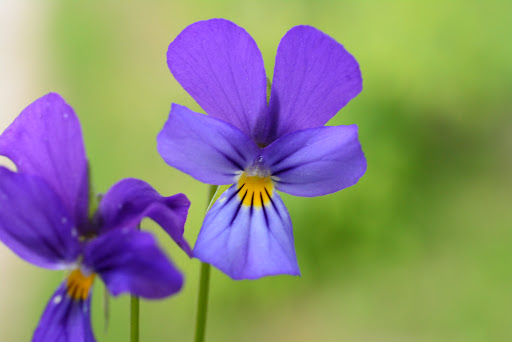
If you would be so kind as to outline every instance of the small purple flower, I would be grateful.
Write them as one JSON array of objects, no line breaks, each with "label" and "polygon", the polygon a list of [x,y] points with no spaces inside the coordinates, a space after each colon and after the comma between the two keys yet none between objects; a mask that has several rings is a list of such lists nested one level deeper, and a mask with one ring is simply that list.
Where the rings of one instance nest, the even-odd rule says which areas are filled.
[{"label": "small purple flower", "polygon": [[102,199],[93,219],[89,219],[89,187],[88,166],[79,122],[72,108],[57,94],[48,94],[27,107],[0,137],[0,154],[8,157],[16,164],[17,173],[0,166],[0,240],[23,259],[37,266],[57,270],[70,270],[69,274],[50,299],[33,337],[33,341],[51,341],[60,342],[95,341],[90,318],[91,287],[96,276],[100,277],[113,295],[129,293],[146,298],[162,298],[178,292],[182,288],[183,277],[160,249],[151,234],[136,229],[143,217],[151,217],[190,255],[191,251],[183,237],[184,225],[190,202],[183,194],[163,198],[148,183],[135,179],[124,179],[113,186]]},{"label": "small purple flower", "polygon": [[357,62],[339,43],[313,27],[299,26],[292,28],[281,40],[277,54],[270,98],[267,106],[266,97],[267,83],[262,57],[255,42],[245,30],[231,22],[221,19],[213,19],[190,25],[170,44],[167,55],[168,66],[176,79],[210,116],[201,115],[179,105],[173,104],[169,118],[157,139],[159,153],[168,164],[203,182],[218,185],[233,184],[212,207],[205,219],[193,251],[194,256],[217,267],[234,279],[250,279],[279,274],[300,275],[293,242],[292,224],[286,208],[276,190],[298,196],[310,197],[326,195],[356,184],[366,170],[366,161],[359,142],[356,125],[324,127],[325,123],[362,90],[362,80]]}]

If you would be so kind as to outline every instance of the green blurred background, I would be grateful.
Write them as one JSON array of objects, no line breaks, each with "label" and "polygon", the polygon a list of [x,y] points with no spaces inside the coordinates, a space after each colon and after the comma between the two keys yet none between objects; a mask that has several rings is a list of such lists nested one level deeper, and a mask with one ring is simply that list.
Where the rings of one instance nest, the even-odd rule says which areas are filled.
[{"label": "green blurred background", "polygon": [[[368,171],[357,185],[333,195],[309,199],[283,195],[294,224],[295,243],[302,277],[277,276],[256,281],[233,281],[215,269],[212,275],[207,341],[451,341],[512,341],[512,216],[510,212],[512,156],[512,46],[511,1],[286,1],[282,0],[242,1],[56,1],[40,2],[5,0],[0,7],[4,42],[0,45],[2,89],[0,131],[29,103],[50,91],[59,92],[74,107],[82,122],[95,189],[101,193],[122,177],[137,177],[148,181],[164,194],[186,193],[193,203],[186,229],[187,240],[194,243],[205,211],[207,186],[167,166],[157,154],[155,138],[167,117],[172,101],[202,111],[173,78],[166,66],[166,47],[183,28],[196,21],[216,17],[228,18],[246,29],[258,43],[271,78],[278,42],[288,29],[301,23],[315,26],[343,44],[359,60],[364,80],[363,92],[343,109],[329,124],[359,124],[361,142],[368,161]],[[28,341],[50,295],[65,275],[31,267],[2,246],[0,250],[0,341]],[[163,301],[141,303],[141,341],[192,341],[199,262],[187,259],[151,221],[144,221],[143,227],[157,233],[161,244],[186,275],[186,285],[181,294]],[[129,301],[126,295],[111,301],[111,322],[105,334],[102,309],[103,285],[96,281],[93,308],[93,324],[99,341],[128,341]]]}]

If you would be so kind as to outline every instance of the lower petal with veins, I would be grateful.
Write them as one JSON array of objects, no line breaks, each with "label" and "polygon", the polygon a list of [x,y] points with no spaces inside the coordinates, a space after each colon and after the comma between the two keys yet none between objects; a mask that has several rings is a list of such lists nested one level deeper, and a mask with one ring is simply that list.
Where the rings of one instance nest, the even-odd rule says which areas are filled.
[{"label": "lower petal with veins", "polygon": [[237,183],[228,189],[212,207],[206,216],[193,252],[195,257],[216,267],[234,279],[255,279],[265,276],[283,274],[299,275],[300,273],[296,258],[293,240],[292,224],[287,210],[278,194],[274,191],[272,183],[269,178],[256,177],[243,174]]}]

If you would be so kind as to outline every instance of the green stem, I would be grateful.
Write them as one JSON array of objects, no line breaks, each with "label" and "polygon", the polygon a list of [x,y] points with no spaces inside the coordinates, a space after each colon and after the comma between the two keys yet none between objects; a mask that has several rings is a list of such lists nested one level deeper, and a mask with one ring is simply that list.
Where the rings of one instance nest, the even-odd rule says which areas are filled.
[{"label": "green stem", "polygon": [[[206,263],[201,263],[199,286],[198,298],[197,307],[196,324],[195,337],[194,342],[204,342],[205,338],[206,322],[207,316],[208,298],[209,292],[210,270],[210,265]],[[209,210],[214,201],[216,193],[220,187],[215,186],[211,185],[209,189],[208,210]]]},{"label": "green stem", "polygon": [[[139,311],[140,305],[138,296],[131,295],[130,298],[130,342],[139,342]],[[140,224],[138,227],[139,231],[140,229]]]},{"label": "green stem", "polygon": [[130,341],[133,342],[138,342],[139,340],[139,297],[135,296],[131,296],[130,301],[130,312],[131,310],[130,319],[131,323],[130,328]]},{"label": "green stem", "polygon": [[209,291],[210,269],[210,265],[206,263],[201,263],[200,277],[198,298],[197,309],[196,324],[195,337],[195,342],[202,342],[205,340],[205,336],[207,313],[208,299]]}]

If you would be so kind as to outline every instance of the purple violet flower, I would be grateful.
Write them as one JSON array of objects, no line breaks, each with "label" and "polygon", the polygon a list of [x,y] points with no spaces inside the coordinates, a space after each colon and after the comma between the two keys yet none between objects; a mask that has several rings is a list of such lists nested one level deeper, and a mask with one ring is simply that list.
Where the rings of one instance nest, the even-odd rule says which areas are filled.
[{"label": "purple violet flower", "polygon": [[266,98],[267,83],[262,56],[255,42],[244,29],[227,20],[214,19],[195,23],[184,29],[170,45],[167,54],[168,66],[175,78],[206,112],[208,116],[193,112],[185,107],[173,103],[169,118],[158,137],[158,150],[163,159],[170,165],[205,183],[220,185],[233,184],[216,202],[206,216],[193,251],[195,257],[218,268],[234,279],[253,279],[270,275],[285,274],[300,275],[293,242],[292,224],[287,210],[276,190],[298,196],[310,197],[326,195],[356,184],[366,170],[366,161],[359,142],[356,125],[328,127],[322,126],[362,90],[362,80],[358,64],[342,45],[315,28],[307,26],[295,26],[282,38],[277,53],[271,93],[268,105]]},{"label": "purple violet flower", "polygon": [[184,225],[190,202],[183,194],[163,198],[148,183],[135,179],[124,179],[113,186],[102,199],[93,219],[89,219],[89,187],[88,166],[79,121],[72,108],[58,94],[48,94],[27,107],[0,137],[0,154],[8,157],[16,164],[17,173],[0,166],[0,240],[23,259],[37,266],[57,270],[70,270],[69,274],[50,299],[34,334],[33,341],[78,342],[95,340],[90,319],[91,287],[96,276],[101,277],[112,295],[129,293],[146,298],[162,298],[178,292],[182,288],[183,277],[160,249],[151,234],[136,229],[143,217],[151,217],[190,255],[191,249],[183,238]]}]

